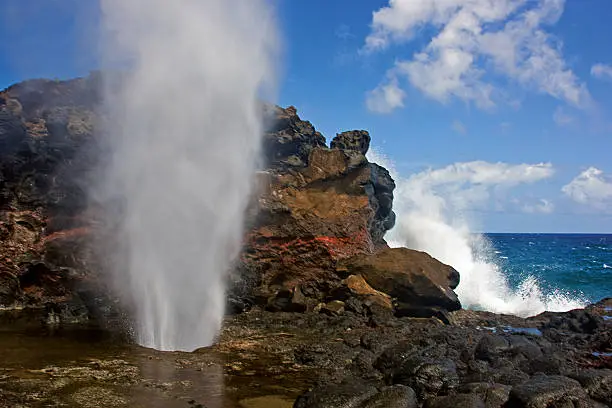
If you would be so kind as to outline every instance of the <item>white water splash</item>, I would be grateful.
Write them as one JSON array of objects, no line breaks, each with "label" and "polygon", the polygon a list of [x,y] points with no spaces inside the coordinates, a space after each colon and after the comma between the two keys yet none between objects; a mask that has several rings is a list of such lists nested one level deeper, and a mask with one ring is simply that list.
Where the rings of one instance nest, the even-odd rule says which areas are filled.
[{"label": "white water splash", "polygon": [[[500,267],[494,262],[495,254],[483,236],[471,233],[468,220],[459,211],[464,205],[488,198],[488,191],[483,184],[489,179],[493,183],[507,183],[514,185],[520,182],[536,181],[547,176],[547,165],[524,165],[502,167],[500,173],[495,175],[495,167],[483,162],[465,163],[449,170],[448,176],[453,182],[464,181],[469,186],[461,192],[457,189],[446,190],[447,195],[437,189],[445,170],[422,172],[403,179],[397,172],[389,159],[374,149],[368,153],[368,159],[389,169],[397,185],[394,195],[394,210],[397,216],[396,226],[385,237],[391,247],[406,247],[427,252],[442,262],[450,265],[460,272],[460,284],[456,290],[463,307],[525,317],[535,315],[545,311],[565,311],[586,306],[585,302],[558,291],[544,293],[535,277],[529,275],[516,289],[512,288]],[[458,171],[468,169],[472,173],[476,167],[486,168],[489,174],[481,175],[470,173],[470,178],[478,180],[471,189],[469,180],[462,180]],[[502,177],[514,174],[510,183]]]},{"label": "white water splash", "polygon": [[111,116],[110,145],[113,158],[103,191],[123,201],[123,212],[119,223],[128,259],[121,264],[119,284],[129,296],[135,315],[137,340],[142,345],[163,350],[191,350],[214,341],[223,317],[225,297],[224,288],[225,274],[241,243],[244,210],[251,190],[251,178],[259,151],[262,121],[258,96],[273,83],[277,35],[271,11],[266,0],[101,0],[103,37],[103,59],[106,67],[125,69],[120,90],[108,91],[105,105]]}]

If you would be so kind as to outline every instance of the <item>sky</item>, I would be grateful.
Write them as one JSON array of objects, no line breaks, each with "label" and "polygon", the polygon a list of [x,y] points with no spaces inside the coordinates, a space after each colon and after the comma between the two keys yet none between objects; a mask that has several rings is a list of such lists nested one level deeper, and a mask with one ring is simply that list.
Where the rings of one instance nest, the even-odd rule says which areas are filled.
[{"label": "sky", "polygon": [[[331,141],[337,132],[361,128],[370,131],[374,155],[394,169],[394,177],[444,198],[446,211],[468,215],[477,230],[494,232],[612,232],[612,63],[612,48],[607,43],[612,37],[612,1],[602,0],[275,0],[283,45],[277,102],[283,106],[295,105],[301,118],[309,121]],[[96,69],[95,28],[99,17],[93,0],[0,0],[0,88],[31,77],[72,78]]]}]

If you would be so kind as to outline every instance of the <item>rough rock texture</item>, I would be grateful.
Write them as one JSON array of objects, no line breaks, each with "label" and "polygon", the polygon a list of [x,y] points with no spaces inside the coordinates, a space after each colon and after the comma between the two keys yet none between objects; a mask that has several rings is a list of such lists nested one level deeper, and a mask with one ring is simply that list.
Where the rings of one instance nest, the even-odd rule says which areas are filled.
[{"label": "rough rock texture", "polygon": [[[98,162],[97,97],[98,76],[68,82],[30,81],[0,92],[0,319],[32,308],[44,311],[45,323],[42,336],[0,330],[0,407],[33,406],[275,406],[289,407],[294,399],[296,407],[360,408],[467,407],[508,408],[606,407],[612,405],[612,299],[569,313],[546,313],[529,319],[462,310],[452,290],[459,282],[457,271],[420,252],[387,248],[382,235],[394,222],[392,207],[394,183],[386,170],[365,160],[370,138],[364,130],[338,134],[330,147],[310,123],[300,120],[294,108],[264,107],[271,129],[264,137],[265,166],[257,175],[257,188],[248,213],[245,248],[237,266],[230,298],[234,308],[248,311],[227,317],[218,345],[192,353],[159,353],[141,348],[114,349],[121,341],[94,345],[78,335],[78,341],[70,342],[65,327],[56,327],[58,322],[84,322],[110,307],[97,276],[102,266],[94,255],[101,216],[89,201],[85,189]],[[233,395],[234,405],[221,405],[213,399],[224,394]],[[201,387],[203,381],[213,378],[214,388]]]},{"label": "rough rock texture", "polygon": [[[347,287],[345,279],[351,274],[338,269],[339,262],[359,254],[369,254],[387,246],[382,236],[394,225],[395,215],[392,210],[394,183],[387,170],[365,159],[371,138],[367,131],[350,131],[337,134],[328,149],[325,139],[312,125],[298,116],[296,109],[261,105],[268,129],[263,139],[264,166],[255,176],[256,188],[249,207],[243,253],[230,277],[229,311],[240,311],[258,304],[275,311],[307,311],[336,300],[346,302],[345,308],[375,314],[371,309],[381,307],[389,309],[390,299],[386,293],[358,293]],[[107,311],[110,300],[101,298],[107,291],[99,277],[108,266],[95,252],[103,245],[112,245],[112,235],[104,237],[103,231],[113,231],[104,221],[103,211],[88,194],[88,188],[102,166],[104,142],[99,86],[105,78],[98,73],[88,77],[69,81],[34,80],[15,85],[0,93],[0,306],[5,309],[34,308],[49,310],[73,321],[92,317],[101,306]]]},{"label": "rough rock texture", "polygon": [[[59,328],[55,334],[40,328],[26,335],[0,327],[0,407],[82,407],[87,395],[94,406],[110,406],[121,397],[129,407],[151,406],[184,408],[192,406],[240,408],[292,407],[297,407],[357,408],[477,407],[496,408],[544,406],[548,408],[609,407],[611,396],[609,360],[600,356],[611,351],[612,320],[603,319],[589,332],[544,330],[552,319],[570,326],[574,313],[547,314],[528,319],[463,310],[448,313],[451,324],[443,324],[436,318],[391,318],[373,325],[371,318],[347,309],[343,314],[270,312],[255,308],[244,313],[227,316],[217,344],[191,353],[167,353],[105,340],[109,333],[86,333]],[[592,317],[611,316],[603,302],[585,311]],[[508,327],[540,329],[540,334],[514,333]],[[499,337],[498,341],[488,342],[492,334]],[[533,359],[537,349],[543,358]]]},{"label": "rough rock texture", "polygon": [[5,308],[36,307],[49,309],[61,314],[63,318],[71,320],[87,317],[88,311],[80,295],[87,290],[87,279],[94,279],[95,273],[88,265],[87,243],[93,217],[87,216],[88,200],[85,190],[97,160],[93,150],[98,96],[99,76],[93,75],[87,78],[66,82],[35,80],[18,84],[0,93],[0,306]]},{"label": "rough rock texture", "polygon": [[455,269],[438,261],[425,253],[404,248],[385,248],[372,255],[359,255],[346,261],[344,265],[350,272],[360,274],[370,286],[379,291],[389,294],[395,300],[397,314],[426,317],[434,315],[440,310],[458,310],[461,306],[457,296],[452,290],[459,284],[459,274]]},{"label": "rough rock texture", "polygon": [[275,108],[268,112],[270,122],[275,124],[265,138],[267,168],[258,174],[258,190],[249,211],[248,232],[238,272],[234,277],[232,301],[234,308],[240,310],[252,304],[264,305],[270,310],[298,311],[313,310],[319,303],[333,300],[332,292],[342,286],[346,274],[336,268],[340,261],[358,254],[370,254],[379,248],[385,248],[384,233],[394,225],[395,217],[392,208],[394,182],[385,169],[367,161],[365,156],[370,142],[370,135],[363,130],[338,134],[332,143],[333,148],[327,148],[323,136],[308,122],[301,121],[294,107],[285,109]]}]

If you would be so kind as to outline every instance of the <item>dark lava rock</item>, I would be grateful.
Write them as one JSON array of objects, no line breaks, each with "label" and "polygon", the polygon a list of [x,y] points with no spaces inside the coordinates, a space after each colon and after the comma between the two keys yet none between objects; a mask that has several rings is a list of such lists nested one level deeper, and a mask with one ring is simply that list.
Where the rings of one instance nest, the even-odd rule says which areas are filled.
[{"label": "dark lava rock", "polygon": [[338,384],[329,384],[317,386],[296,399],[293,408],[361,408],[363,403],[378,393],[377,388],[370,384],[358,379],[346,379]]},{"label": "dark lava rock", "polygon": [[370,398],[363,403],[360,408],[418,408],[418,403],[415,392],[409,387],[401,385],[395,385],[393,386],[381,388],[381,391]]},{"label": "dark lava rock", "polygon": [[572,310],[572,311],[560,314],[548,313],[551,317],[549,322],[543,326],[543,330],[550,329],[554,329],[558,330],[584,334],[592,334],[604,325],[604,320],[599,316],[593,314],[585,310]]},{"label": "dark lava rock", "polygon": [[461,386],[458,390],[461,393],[478,395],[485,404],[485,408],[498,408],[503,406],[508,400],[510,391],[512,387],[507,385],[492,383],[469,383]]},{"label": "dark lava rock", "polygon": [[612,406],[612,370],[606,369],[592,369],[580,371],[579,373],[570,376],[579,382],[584,387],[591,398],[602,403],[608,404],[608,406]]},{"label": "dark lava rock", "polygon": [[383,236],[386,232],[394,227],[396,220],[396,215],[392,210],[392,206],[394,197],[393,192],[396,186],[388,170],[381,166],[375,163],[369,163],[370,178],[369,183],[366,187],[366,192],[370,200],[370,204],[375,212],[375,216],[371,221],[369,229],[374,243],[380,243],[384,242]]},{"label": "dark lava rock", "polygon": [[365,155],[369,149],[371,140],[371,138],[368,132],[364,130],[354,130],[337,134],[335,138],[331,141],[331,148],[335,148],[343,150],[348,150],[357,151],[362,154]]},{"label": "dark lava rock", "polygon": [[457,286],[459,279],[459,275],[455,269],[438,261],[425,253],[404,248],[387,248],[369,256],[359,255],[347,261],[346,267],[351,273],[362,275],[366,282],[375,289],[388,294],[397,300],[397,304],[401,314],[401,309],[410,310],[406,314],[418,317],[426,317],[435,315],[435,309],[458,310],[461,306],[456,294],[451,290]]},{"label": "dark lava rock", "polygon": [[412,387],[420,398],[424,398],[428,396],[445,395],[455,389],[459,384],[459,379],[454,361],[448,359],[440,360],[435,360],[418,356],[414,356],[405,360],[402,365],[391,373],[391,381],[395,384],[403,384]]},{"label": "dark lava rock", "polygon": [[576,380],[561,376],[555,376],[537,375],[524,383],[516,386],[511,390],[509,400],[505,408],[541,408],[568,407],[590,407],[589,397],[586,392]]},{"label": "dark lava rock", "polygon": [[492,334],[487,334],[482,337],[475,350],[475,357],[478,359],[493,363],[498,361],[501,354],[509,349],[510,347],[508,340],[504,337]]},{"label": "dark lava rock", "polygon": [[315,147],[326,147],[325,137],[318,132],[310,122],[301,120],[297,114],[297,110],[293,107],[288,107],[286,110],[276,106],[267,105],[265,113],[269,128],[264,138],[264,153],[267,159],[267,163],[269,167],[275,167],[285,169],[291,167],[307,167],[310,154]]},{"label": "dark lava rock", "polygon": [[457,394],[457,395],[438,397],[428,399],[424,404],[424,408],[486,408],[485,404],[479,396],[472,394]]}]

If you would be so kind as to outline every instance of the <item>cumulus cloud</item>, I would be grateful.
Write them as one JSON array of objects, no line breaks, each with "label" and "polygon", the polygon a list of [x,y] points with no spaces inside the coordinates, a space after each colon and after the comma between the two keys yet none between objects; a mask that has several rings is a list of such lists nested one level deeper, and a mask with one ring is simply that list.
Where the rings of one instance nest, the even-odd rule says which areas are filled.
[{"label": "cumulus cloud", "polygon": [[402,184],[401,188],[406,190],[418,200],[419,196],[424,195],[428,197],[430,211],[440,213],[451,208],[455,210],[467,210],[487,208],[492,198],[499,195],[505,190],[524,184],[531,184],[551,177],[554,173],[554,169],[551,163],[527,164],[512,164],[500,162],[473,161],[456,163],[437,169],[430,169],[411,176]]},{"label": "cumulus cloud", "polygon": [[602,64],[603,63],[600,63],[593,65],[591,69],[591,75],[596,78],[603,79],[612,80],[612,65]]},{"label": "cumulus cloud", "polygon": [[[398,215],[410,212],[417,206],[420,212],[438,216],[447,212],[485,209],[491,206],[504,206],[504,192],[520,185],[533,184],[552,177],[556,173],[552,163],[516,164],[501,162],[475,161],[454,163],[440,168],[429,168],[406,177],[402,176],[391,159],[379,149],[372,147],[367,154],[368,160],[381,165],[388,169],[395,180],[397,187],[395,192],[394,209]],[[544,203],[539,201],[540,208],[544,208]],[[552,203],[548,203],[548,208],[553,209]]]},{"label": "cumulus cloud", "polygon": [[554,174],[554,169],[551,163],[527,164],[512,164],[500,162],[496,163],[481,161],[465,162],[455,163],[440,169],[432,169],[422,172],[411,177],[412,179],[427,180],[428,184],[433,185],[462,184],[485,185],[483,186],[505,185],[512,186],[524,183],[529,183],[541,180],[550,177]]},{"label": "cumulus cloud", "polygon": [[540,199],[537,203],[531,204],[525,204],[522,206],[522,210],[527,213],[532,213],[549,214],[553,212],[555,208],[554,204],[550,201],[546,199]]},{"label": "cumulus cloud", "polygon": [[382,84],[367,94],[366,101],[366,106],[371,112],[378,113],[389,113],[396,109],[404,106],[403,102],[406,94],[399,86],[397,80],[393,79],[384,84]]},{"label": "cumulus cloud", "polygon": [[562,192],[575,201],[595,208],[601,208],[603,209],[612,204],[612,177],[606,174],[601,170],[595,167],[590,167],[582,172],[569,183],[562,187]]},{"label": "cumulus cloud", "polygon": [[386,49],[394,44],[410,41],[421,28],[434,28],[437,33],[425,47],[408,59],[398,59],[387,75],[407,78],[411,85],[428,97],[443,103],[455,98],[472,103],[481,108],[488,109],[496,105],[496,100],[506,96],[492,84],[490,74],[496,74],[537,92],[546,94],[575,106],[584,107],[589,103],[590,97],[588,90],[567,65],[562,55],[562,43],[555,37],[546,31],[545,27],[556,23],[564,10],[564,0],[389,0],[389,4],[374,13],[370,33],[365,41],[363,52],[369,53]]}]

